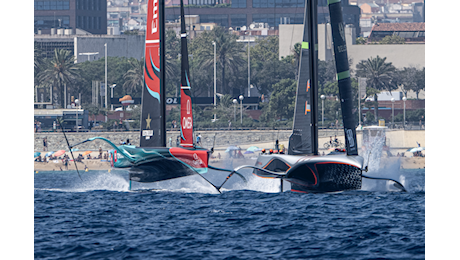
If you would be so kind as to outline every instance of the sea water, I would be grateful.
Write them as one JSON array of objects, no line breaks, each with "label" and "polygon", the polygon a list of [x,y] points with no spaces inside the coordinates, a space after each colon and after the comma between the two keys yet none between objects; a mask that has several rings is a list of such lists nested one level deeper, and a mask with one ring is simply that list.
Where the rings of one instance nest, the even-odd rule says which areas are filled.
[{"label": "sea water", "polygon": [[[198,175],[148,185],[132,183],[131,190],[126,171],[96,171],[80,172],[82,181],[75,171],[61,172],[39,172],[34,174],[34,255],[36,259],[311,259],[425,259],[425,169],[397,170],[398,180],[402,180],[408,192],[399,192],[387,181],[363,180],[363,190],[321,194],[305,194],[290,192],[279,192],[279,180],[263,179],[246,173],[247,183],[235,175],[223,186],[222,194]],[[209,172],[205,176],[217,186],[223,182],[228,173]]]}]

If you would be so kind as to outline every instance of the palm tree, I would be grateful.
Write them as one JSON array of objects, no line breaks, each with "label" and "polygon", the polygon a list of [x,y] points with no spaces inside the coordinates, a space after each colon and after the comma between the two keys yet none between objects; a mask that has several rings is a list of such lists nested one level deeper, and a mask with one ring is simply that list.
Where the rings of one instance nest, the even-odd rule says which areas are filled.
[{"label": "palm tree", "polygon": [[385,62],[387,57],[381,58],[377,55],[376,59],[372,57],[366,60],[361,61],[356,67],[357,69],[356,73],[358,77],[363,77],[367,79],[366,82],[368,87],[377,90],[374,95],[374,99],[376,103],[374,111],[376,122],[378,119],[378,92],[385,90],[389,91],[397,89],[397,85],[396,78],[394,78],[396,69],[391,62]]},{"label": "palm tree", "polygon": [[60,106],[63,106],[65,102],[64,101],[65,98],[63,94],[64,90],[64,86],[73,84],[79,76],[79,72],[78,68],[75,63],[75,57],[70,51],[62,49],[55,49],[54,55],[52,59],[46,61],[44,65],[44,70],[40,72],[38,77],[39,81],[43,84],[51,84],[55,90],[53,92],[55,96],[53,100],[59,104],[59,99],[63,102]]},{"label": "palm tree", "polygon": [[138,87],[142,87],[142,85],[144,81],[144,59],[143,57],[140,61],[136,59],[129,59],[128,61],[131,66],[131,70],[130,68],[123,76],[124,80],[125,78],[125,82],[123,85],[123,89],[126,93],[135,95],[134,94],[138,93]]},{"label": "palm tree", "polygon": [[237,75],[240,67],[244,66],[245,62],[242,54],[244,53],[243,46],[241,43],[236,42],[237,36],[229,33],[222,27],[216,27],[209,33],[206,32],[198,37],[193,42],[197,45],[195,53],[194,53],[199,61],[199,67],[203,70],[208,70],[213,68],[214,60],[214,50],[212,47],[212,41],[216,41],[216,60],[221,69],[221,80],[220,93],[230,93],[227,89],[228,83],[225,78],[227,68],[230,75]]},{"label": "palm tree", "polygon": [[40,50],[36,44],[34,44],[34,73],[37,74],[38,74],[40,66],[42,63],[41,51]]}]

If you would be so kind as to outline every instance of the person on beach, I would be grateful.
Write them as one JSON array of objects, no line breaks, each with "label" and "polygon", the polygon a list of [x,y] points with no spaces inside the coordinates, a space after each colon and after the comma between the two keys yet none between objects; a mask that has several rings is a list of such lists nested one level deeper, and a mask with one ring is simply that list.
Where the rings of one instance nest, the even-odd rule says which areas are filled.
[{"label": "person on beach", "polygon": [[48,149],[47,137],[46,136],[43,140],[43,151],[47,151]]},{"label": "person on beach", "polygon": [[66,170],[68,170],[68,160],[66,157],[64,160],[64,165]]},{"label": "person on beach", "polygon": [[198,135],[196,139],[196,143],[197,145],[201,145],[201,135],[199,132]]}]

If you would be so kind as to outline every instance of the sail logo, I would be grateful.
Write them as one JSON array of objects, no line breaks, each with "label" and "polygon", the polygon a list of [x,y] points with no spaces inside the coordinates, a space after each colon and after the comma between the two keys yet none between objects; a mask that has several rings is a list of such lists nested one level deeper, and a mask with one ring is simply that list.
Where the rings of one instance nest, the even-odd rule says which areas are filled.
[{"label": "sail logo", "polygon": [[355,146],[354,138],[353,137],[353,133],[352,129],[347,129],[346,132],[348,134],[346,134],[349,146],[351,148]]},{"label": "sail logo", "polygon": [[159,20],[157,19],[158,17],[158,0],[154,0],[153,7],[153,15],[152,24],[152,28],[151,32],[152,34],[157,32],[158,30],[158,24]]},{"label": "sail logo", "polygon": [[344,26],[343,23],[339,23],[338,25],[339,29],[339,32],[341,37],[344,42],[346,41],[345,38]]},{"label": "sail logo", "polygon": [[311,109],[309,103],[308,105],[308,101],[306,101],[305,104],[305,115],[307,115],[307,113],[311,112]]},{"label": "sail logo", "polygon": [[193,124],[192,123],[192,117],[183,117],[182,122],[182,128],[185,129],[192,129]]},{"label": "sail logo", "polygon": [[196,166],[204,165],[204,164],[201,158],[195,153],[193,155],[193,165]]},{"label": "sail logo", "polygon": [[187,107],[187,114],[188,116],[191,112],[191,105],[190,100],[187,100],[186,109]]}]

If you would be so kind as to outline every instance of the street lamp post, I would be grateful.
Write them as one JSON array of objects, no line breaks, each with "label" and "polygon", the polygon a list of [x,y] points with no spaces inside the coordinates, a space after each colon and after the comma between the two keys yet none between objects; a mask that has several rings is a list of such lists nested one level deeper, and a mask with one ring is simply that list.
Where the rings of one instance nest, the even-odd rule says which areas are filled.
[{"label": "street lamp post", "polygon": [[406,109],[406,102],[407,98],[405,97],[403,97],[404,110],[403,113],[404,111],[403,116],[403,129],[405,129]]},{"label": "street lamp post", "polygon": [[240,112],[241,116],[241,121],[240,119],[241,126],[242,124],[242,102],[244,98],[244,96],[242,95],[239,96],[240,102],[240,110],[241,114]]},{"label": "street lamp post", "polygon": [[[216,110],[216,43],[214,40],[212,43],[214,47],[214,110]],[[214,123],[216,120],[216,113],[214,113]]]},{"label": "street lamp post", "polygon": [[320,97],[322,101],[322,127],[324,127],[324,101],[326,97],[324,96],[326,95],[321,95]]},{"label": "street lamp post", "polygon": [[249,39],[249,35],[248,38],[248,46],[247,44],[248,52],[248,97],[250,97],[250,50]]},{"label": "street lamp post", "polygon": [[392,128],[394,128],[394,105],[395,99],[393,98],[391,98],[392,106]]},{"label": "street lamp post", "polygon": [[[107,109],[107,43],[104,44],[105,50],[105,88],[104,86],[105,90],[105,109]],[[105,122],[107,122],[107,114],[105,117]]]},{"label": "street lamp post", "polygon": [[234,106],[233,104],[234,108],[234,122],[236,122],[236,104],[238,103],[237,99],[233,99],[233,102]]}]

